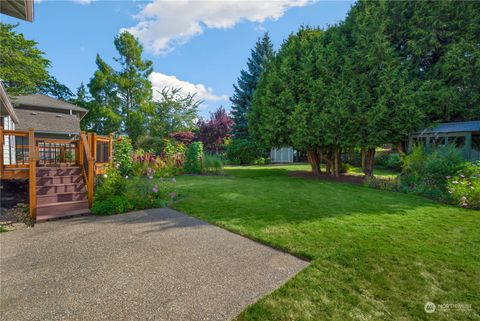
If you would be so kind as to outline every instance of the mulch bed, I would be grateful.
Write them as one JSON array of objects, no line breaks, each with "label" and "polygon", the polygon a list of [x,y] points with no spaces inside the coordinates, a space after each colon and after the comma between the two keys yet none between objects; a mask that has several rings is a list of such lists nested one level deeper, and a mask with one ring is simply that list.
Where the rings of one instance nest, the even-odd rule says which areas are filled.
[{"label": "mulch bed", "polygon": [[289,173],[289,176],[297,177],[302,178],[312,179],[328,181],[343,183],[348,183],[352,184],[363,185],[364,181],[364,180],[363,176],[359,176],[342,174],[341,173],[339,177],[335,177],[322,172],[320,175],[315,175],[311,172],[299,171],[293,171]]}]

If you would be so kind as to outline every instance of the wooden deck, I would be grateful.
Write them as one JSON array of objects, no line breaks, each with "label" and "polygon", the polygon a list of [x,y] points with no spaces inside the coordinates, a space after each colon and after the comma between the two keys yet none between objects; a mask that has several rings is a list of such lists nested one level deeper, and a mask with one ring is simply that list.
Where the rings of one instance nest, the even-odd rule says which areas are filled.
[{"label": "wooden deck", "polygon": [[[29,213],[31,218],[37,221],[81,213],[92,206],[93,202],[95,176],[104,173],[107,167],[113,161],[113,135],[101,136],[94,133],[87,133],[83,132],[74,139],[48,139],[35,136],[34,128],[27,131],[4,130],[0,126],[0,176],[1,180],[28,179],[29,185]],[[71,172],[71,176],[64,174]]]}]

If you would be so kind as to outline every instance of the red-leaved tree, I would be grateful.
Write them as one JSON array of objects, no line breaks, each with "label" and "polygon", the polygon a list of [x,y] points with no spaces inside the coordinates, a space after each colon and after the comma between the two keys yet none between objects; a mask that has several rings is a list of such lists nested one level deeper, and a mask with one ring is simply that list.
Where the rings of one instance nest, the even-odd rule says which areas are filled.
[{"label": "red-leaved tree", "polygon": [[171,138],[177,141],[181,142],[185,144],[189,144],[194,140],[195,136],[195,135],[193,132],[189,131],[181,131],[177,132],[173,132],[169,134],[169,138]]},{"label": "red-leaved tree", "polygon": [[233,121],[221,105],[218,110],[210,114],[210,120],[206,120],[200,119],[198,123],[198,140],[202,142],[206,151],[218,153],[221,149],[221,146],[226,138],[230,137],[231,128],[233,124]]}]

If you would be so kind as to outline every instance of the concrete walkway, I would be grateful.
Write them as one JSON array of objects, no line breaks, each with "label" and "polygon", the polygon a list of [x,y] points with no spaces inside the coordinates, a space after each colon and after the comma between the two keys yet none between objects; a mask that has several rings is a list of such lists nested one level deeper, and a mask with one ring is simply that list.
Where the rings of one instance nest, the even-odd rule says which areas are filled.
[{"label": "concrete walkway", "polygon": [[231,320],[247,306],[278,287],[309,263],[170,209],[154,209],[107,217],[84,217],[37,224],[34,228],[0,234],[0,267],[1,271],[0,306],[0,320]]}]

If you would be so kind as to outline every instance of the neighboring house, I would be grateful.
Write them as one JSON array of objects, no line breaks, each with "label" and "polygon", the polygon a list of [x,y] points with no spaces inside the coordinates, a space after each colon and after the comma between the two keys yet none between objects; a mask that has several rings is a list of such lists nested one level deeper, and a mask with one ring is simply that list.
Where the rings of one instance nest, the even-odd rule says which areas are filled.
[{"label": "neighboring house", "polygon": [[[59,162],[75,162],[78,155],[76,155],[76,146],[73,141],[78,139],[81,131],[80,126],[80,121],[86,114],[88,110],[75,105],[40,94],[33,94],[31,95],[19,96],[12,99],[19,121],[16,126],[16,130],[23,131],[34,130],[36,144],[39,148],[39,164],[49,164]],[[13,164],[24,163],[28,157],[28,148],[19,148],[19,146],[27,146],[26,137],[16,137],[15,143],[17,148],[11,148],[16,152],[13,158],[9,152],[10,157],[9,164]]]},{"label": "neighboring house", "polygon": [[465,159],[472,161],[480,160],[480,120],[476,121],[457,122],[447,123],[440,123],[431,128],[427,128],[415,133],[411,134],[409,140],[409,151],[416,144],[423,144],[430,147],[440,146],[453,145],[460,149]]},{"label": "neighboring house", "polygon": [[35,135],[36,139],[40,138],[59,139],[70,139],[80,134],[80,121],[86,114],[88,110],[78,106],[40,94],[32,94],[34,95],[19,96],[12,99],[19,122],[15,129],[20,130],[28,130],[32,127],[35,131]]}]

